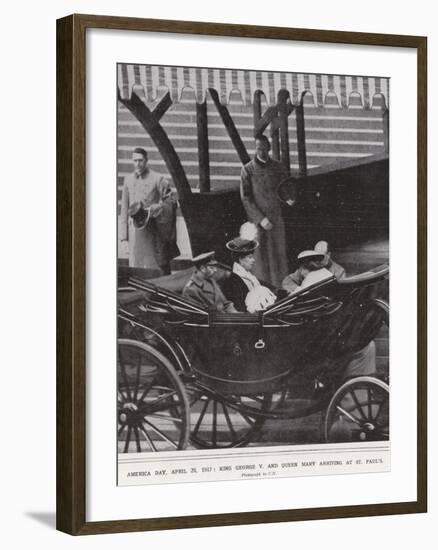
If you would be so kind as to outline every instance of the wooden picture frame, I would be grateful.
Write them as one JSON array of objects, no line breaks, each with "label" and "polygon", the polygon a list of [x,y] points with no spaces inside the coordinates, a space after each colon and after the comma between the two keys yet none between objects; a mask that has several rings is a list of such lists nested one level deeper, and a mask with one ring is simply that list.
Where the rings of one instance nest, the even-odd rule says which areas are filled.
[{"label": "wooden picture frame", "polygon": [[[75,535],[228,525],[252,524],[425,512],[427,508],[427,442],[426,438],[427,384],[426,374],[427,326],[426,294],[427,200],[427,43],[426,37],[240,25],[85,15],[71,15],[57,21],[57,395],[57,529]],[[86,109],[85,105],[86,59],[86,29],[106,29],[258,39],[380,46],[414,49],[417,56],[417,218],[417,281],[417,500],[403,502],[279,510],[104,521],[87,521],[86,516],[86,233]]]}]

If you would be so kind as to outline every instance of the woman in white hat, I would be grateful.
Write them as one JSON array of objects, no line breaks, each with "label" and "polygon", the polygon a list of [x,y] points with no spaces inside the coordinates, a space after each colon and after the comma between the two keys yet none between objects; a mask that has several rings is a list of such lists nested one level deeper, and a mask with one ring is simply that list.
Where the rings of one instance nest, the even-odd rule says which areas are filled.
[{"label": "woman in white hat", "polygon": [[285,278],[282,282],[282,288],[290,294],[300,290],[323,280],[332,278],[333,274],[329,270],[324,267],[324,261],[325,257],[323,253],[318,252],[314,250],[306,250],[297,255],[298,265],[299,263],[297,270]]}]

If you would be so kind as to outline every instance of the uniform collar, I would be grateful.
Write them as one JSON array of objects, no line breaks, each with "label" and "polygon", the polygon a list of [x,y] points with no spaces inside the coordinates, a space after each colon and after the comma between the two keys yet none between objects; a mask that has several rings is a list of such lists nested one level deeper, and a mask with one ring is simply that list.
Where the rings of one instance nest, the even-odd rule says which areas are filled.
[{"label": "uniform collar", "polygon": [[191,278],[192,283],[196,285],[198,287],[202,289],[204,286],[204,282],[205,284],[206,280],[198,276],[197,273],[194,273]]}]

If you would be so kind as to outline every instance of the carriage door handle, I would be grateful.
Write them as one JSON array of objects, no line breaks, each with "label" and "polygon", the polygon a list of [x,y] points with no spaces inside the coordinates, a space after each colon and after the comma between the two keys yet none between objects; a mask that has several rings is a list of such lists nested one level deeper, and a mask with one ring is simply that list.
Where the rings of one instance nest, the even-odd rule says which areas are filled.
[{"label": "carriage door handle", "polygon": [[257,349],[264,349],[265,347],[265,341],[261,338],[255,343],[254,347]]}]

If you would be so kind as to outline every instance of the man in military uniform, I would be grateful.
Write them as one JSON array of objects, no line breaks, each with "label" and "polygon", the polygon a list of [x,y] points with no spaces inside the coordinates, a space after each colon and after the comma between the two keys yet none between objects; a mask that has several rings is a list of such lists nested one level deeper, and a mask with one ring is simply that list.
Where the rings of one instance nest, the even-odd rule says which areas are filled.
[{"label": "man in military uniform", "polygon": [[192,260],[195,270],[192,276],[184,288],[183,292],[183,296],[208,308],[213,311],[233,313],[237,311],[232,302],[226,299],[222,291],[213,277],[216,270],[217,263],[214,258],[214,252],[207,252],[197,256]]}]

